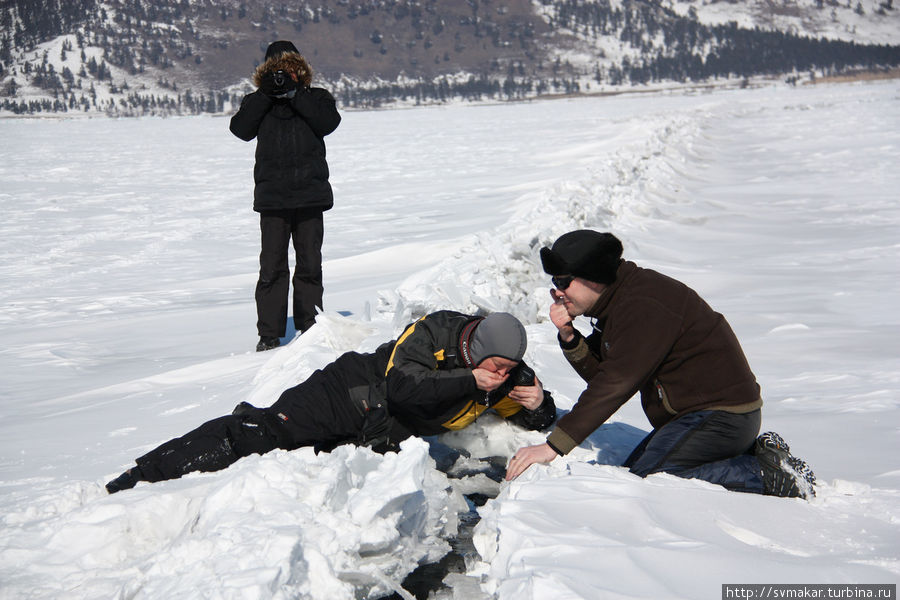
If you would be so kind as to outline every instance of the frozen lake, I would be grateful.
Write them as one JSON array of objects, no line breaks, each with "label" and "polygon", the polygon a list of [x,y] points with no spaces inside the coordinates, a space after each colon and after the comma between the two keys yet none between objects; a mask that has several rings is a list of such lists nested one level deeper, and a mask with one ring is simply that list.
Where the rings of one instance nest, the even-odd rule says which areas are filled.
[{"label": "frozen lake", "polygon": [[[258,219],[251,209],[253,147],[229,135],[227,118],[1,120],[0,289],[0,487],[0,598],[351,598],[389,594],[418,563],[436,561],[447,549],[463,494],[480,487],[498,496],[483,507],[474,540],[482,558],[437,598],[718,598],[722,583],[896,583],[900,574],[900,428],[900,317],[895,307],[900,296],[900,82],[886,83],[587,98],[518,104],[343,113],[342,126],[326,140],[337,206],[325,216],[325,315],[311,332],[276,351],[257,354],[253,297],[258,255]],[[503,486],[474,476],[448,482],[419,440],[384,458],[349,446],[326,456],[300,451],[248,458],[219,474],[199,475],[107,496],[101,485],[146,450],[248,400],[261,406],[345,349],[369,350],[423,310],[511,310],[529,324],[528,360],[565,410],[582,389],[555,344],[537,250],[568,230],[584,227],[613,231],[625,242],[625,257],[683,280],[729,319],[764,390],[763,428],[779,431],[815,470],[822,485],[813,502],[734,494],[708,484],[661,475],[639,480],[617,465],[650,426],[633,400],[574,452]],[[465,447],[476,456],[508,456],[520,445],[544,439],[488,419],[444,442]]]}]

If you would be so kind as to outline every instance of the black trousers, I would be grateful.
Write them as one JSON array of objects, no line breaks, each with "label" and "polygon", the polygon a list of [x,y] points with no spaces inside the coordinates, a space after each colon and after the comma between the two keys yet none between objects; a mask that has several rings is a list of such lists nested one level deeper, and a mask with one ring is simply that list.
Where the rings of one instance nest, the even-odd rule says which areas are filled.
[{"label": "black trousers", "polygon": [[283,337],[286,333],[289,294],[291,281],[288,257],[289,243],[293,242],[296,260],[295,270],[293,278],[293,317],[295,329],[302,332],[313,325],[317,312],[316,307],[322,307],[323,290],[322,277],[322,247],[324,231],[322,210],[289,209],[283,210],[264,211],[260,213],[261,245],[259,277],[255,292],[258,319],[257,328],[260,337]]},{"label": "black trousers", "polygon": [[168,441],[136,460],[146,481],[158,481],[178,478],[190,472],[199,471],[211,472],[226,468],[240,458],[254,454],[263,454],[277,448],[289,450],[310,445],[328,451],[341,443],[360,443],[365,423],[365,412],[359,399],[377,379],[375,366],[362,355],[350,352],[343,355],[323,369],[316,371],[304,382],[283,392],[277,401],[269,408],[256,408],[244,403],[238,406],[233,414],[214,419],[180,437]]}]

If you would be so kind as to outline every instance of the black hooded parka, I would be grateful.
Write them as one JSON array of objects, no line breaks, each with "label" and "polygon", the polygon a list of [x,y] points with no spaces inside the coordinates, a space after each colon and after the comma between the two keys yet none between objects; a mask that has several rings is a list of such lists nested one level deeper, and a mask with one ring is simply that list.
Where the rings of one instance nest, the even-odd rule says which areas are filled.
[{"label": "black hooded parka", "polygon": [[[238,111],[231,119],[230,131],[245,142],[257,139],[254,174],[255,185],[253,209],[257,211],[304,208],[324,211],[333,207],[333,196],[330,184],[324,137],[334,131],[341,121],[333,96],[323,88],[309,87],[307,78],[302,78],[292,97],[272,98],[259,90],[245,96]],[[258,67],[254,79],[258,82],[264,74],[284,69],[286,60],[303,60],[297,53],[270,58]]]}]

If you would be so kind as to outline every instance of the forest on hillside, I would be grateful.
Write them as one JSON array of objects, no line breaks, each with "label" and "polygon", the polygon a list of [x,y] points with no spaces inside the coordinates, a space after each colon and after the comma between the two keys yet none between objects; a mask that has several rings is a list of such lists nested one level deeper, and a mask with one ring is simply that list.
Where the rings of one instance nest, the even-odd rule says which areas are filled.
[{"label": "forest on hillside", "polygon": [[[274,5],[267,3],[172,0],[5,0],[0,8],[0,109],[17,114],[78,111],[131,115],[219,113],[236,104],[246,89],[240,87],[252,65],[235,64],[234,54],[261,56],[267,36],[300,37],[305,41],[331,40],[312,47],[323,50],[311,58],[323,81],[346,107],[375,107],[400,102],[428,103],[455,100],[510,100],[587,91],[584,86],[634,86],[662,82],[683,83],[760,76],[832,75],[855,69],[886,69],[900,65],[900,46],[868,45],[761,28],[745,29],[736,24],[704,25],[692,13],[682,16],[649,0],[597,1],[543,0],[541,19],[528,1],[508,5],[492,0],[443,1],[379,0]],[[623,49],[615,56],[603,56],[587,65],[562,60],[554,45],[563,40],[587,40]],[[26,50],[65,36],[53,56],[48,49],[31,60],[18,60]],[[893,11],[892,0],[883,0],[882,9]]]}]

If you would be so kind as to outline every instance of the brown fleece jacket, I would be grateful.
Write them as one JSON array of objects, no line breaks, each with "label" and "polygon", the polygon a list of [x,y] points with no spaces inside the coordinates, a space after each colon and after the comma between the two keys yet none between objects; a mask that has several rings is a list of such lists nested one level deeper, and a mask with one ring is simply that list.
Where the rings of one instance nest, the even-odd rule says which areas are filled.
[{"label": "brown fleece jacket", "polygon": [[640,392],[643,409],[653,427],[658,428],[678,416],[695,411],[712,409],[745,414],[761,407],[760,390],[735,334],[723,316],[715,311],[695,292],[682,283],[654,271],[623,261],[616,273],[616,281],[607,288],[586,316],[596,318],[595,331],[587,339],[579,334],[570,344],[561,344],[566,358],[588,385],[571,411],[559,420],[548,441],[559,453],[566,454],[579,444],[636,393]]}]

